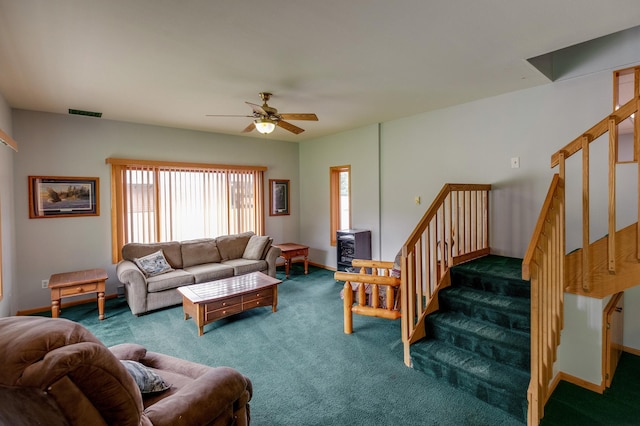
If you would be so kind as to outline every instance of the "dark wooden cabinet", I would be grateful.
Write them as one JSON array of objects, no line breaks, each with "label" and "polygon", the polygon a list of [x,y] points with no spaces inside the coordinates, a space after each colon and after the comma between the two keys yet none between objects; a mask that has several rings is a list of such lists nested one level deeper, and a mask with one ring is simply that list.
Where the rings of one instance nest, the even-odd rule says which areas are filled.
[{"label": "dark wooden cabinet", "polygon": [[347,268],[351,268],[353,259],[371,259],[371,232],[368,230],[347,229],[349,230],[338,230],[336,237],[337,242],[336,246],[337,250],[337,271],[347,271]]}]

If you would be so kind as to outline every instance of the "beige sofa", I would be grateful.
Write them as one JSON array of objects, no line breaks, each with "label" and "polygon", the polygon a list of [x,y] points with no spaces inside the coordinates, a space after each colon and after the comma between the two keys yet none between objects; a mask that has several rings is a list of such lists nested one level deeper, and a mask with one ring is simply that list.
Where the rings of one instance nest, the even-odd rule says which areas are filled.
[{"label": "beige sofa", "polygon": [[158,426],[223,425],[246,426],[250,420],[250,402],[253,390],[251,380],[231,367],[211,367],[147,350],[138,344],[125,343],[108,348],[83,326],[66,319],[22,316],[0,318],[0,424],[18,426],[25,425],[79,425]]},{"label": "beige sofa", "polygon": [[137,315],[153,310],[182,303],[182,296],[176,289],[181,286],[213,281],[234,276],[259,271],[274,277],[276,273],[276,261],[280,254],[280,249],[272,245],[272,239],[266,236],[257,236],[252,231],[238,234],[179,242],[170,242],[146,244],[133,243],[127,244],[122,248],[123,260],[119,262],[116,268],[117,277],[124,286],[126,299],[133,314]]}]

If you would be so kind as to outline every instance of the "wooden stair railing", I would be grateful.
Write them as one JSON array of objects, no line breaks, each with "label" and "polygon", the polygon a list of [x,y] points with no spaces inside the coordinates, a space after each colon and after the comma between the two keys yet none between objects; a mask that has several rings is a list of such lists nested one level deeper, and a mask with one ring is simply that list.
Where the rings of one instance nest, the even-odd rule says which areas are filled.
[{"label": "wooden stair railing", "polygon": [[[594,275],[603,275],[594,270],[593,257],[590,253],[590,197],[589,193],[590,177],[590,144],[606,133],[609,132],[608,173],[608,185],[609,195],[608,200],[607,269],[608,273],[615,275],[618,270],[617,260],[616,225],[616,177],[618,126],[621,122],[638,113],[640,109],[640,96],[636,96],[607,117],[603,119],[580,136],[552,155],[551,160],[551,167],[559,166],[560,178],[564,182],[565,160],[580,151],[582,155],[582,242],[580,271],[575,277],[580,280],[581,292],[590,293],[599,283],[594,280]],[[640,159],[640,121],[637,117],[634,121],[634,158],[636,162]],[[635,250],[635,259],[640,261],[640,238],[637,238]],[[637,212],[636,234],[640,236],[640,208]],[[637,200],[640,201],[640,166],[638,172],[638,187]],[[575,287],[574,283],[568,281],[564,287],[571,288]]]},{"label": "wooden stair railing", "polygon": [[401,288],[402,338],[404,346],[404,361],[407,366],[411,366],[410,345],[425,336],[424,321],[426,315],[438,309],[438,290],[449,286],[449,268],[460,263],[489,254],[489,193],[492,185],[472,184],[445,184],[435,199],[401,249]]},{"label": "wooden stair railing", "polygon": [[538,425],[544,414],[544,406],[550,394],[550,383],[560,341],[560,335],[563,325],[565,233],[564,194],[563,180],[556,173],[553,177],[530,243],[523,261],[522,278],[530,281],[531,287],[531,378],[527,394],[528,402],[528,425]]},{"label": "wooden stair railing", "polygon": [[[554,154],[551,159],[551,167],[559,166],[559,173],[554,176],[523,262],[522,278],[531,280],[531,379],[528,391],[528,426],[538,425],[544,414],[544,406],[550,395],[550,388],[563,322],[564,291],[601,298],[618,292],[630,286],[630,277],[640,277],[640,208],[637,212],[639,220],[633,225],[621,230],[616,230],[616,177],[618,125],[640,110],[640,97],[636,91],[636,96],[631,100]],[[608,168],[608,235],[595,243],[590,243],[590,144],[608,132],[609,149]],[[566,254],[565,160],[578,152],[582,152],[582,247],[571,254]],[[640,158],[640,119],[636,118],[634,122],[634,158],[636,163]],[[638,192],[636,196],[640,206],[640,167],[638,167]]]}]

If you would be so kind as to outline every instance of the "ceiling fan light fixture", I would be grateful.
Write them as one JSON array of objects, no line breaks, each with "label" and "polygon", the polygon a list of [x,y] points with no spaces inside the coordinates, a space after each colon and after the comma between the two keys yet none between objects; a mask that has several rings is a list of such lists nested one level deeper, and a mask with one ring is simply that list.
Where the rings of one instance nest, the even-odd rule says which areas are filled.
[{"label": "ceiling fan light fixture", "polygon": [[274,131],[276,125],[272,120],[265,118],[259,118],[254,121],[254,124],[257,131],[262,134],[269,134]]}]

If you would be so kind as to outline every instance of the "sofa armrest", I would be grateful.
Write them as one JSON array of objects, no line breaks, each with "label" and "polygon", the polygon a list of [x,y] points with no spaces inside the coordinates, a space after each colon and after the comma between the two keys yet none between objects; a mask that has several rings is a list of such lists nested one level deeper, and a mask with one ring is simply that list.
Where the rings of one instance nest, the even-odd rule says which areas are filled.
[{"label": "sofa armrest", "polygon": [[126,295],[127,301],[133,314],[137,315],[146,311],[147,289],[147,279],[140,269],[133,262],[126,260],[121,260],[116,267],[116,274],[120,282],[125,285]]},{"label": "sofa armrest", "polygon": [[266,255],[264,260],[268,263],[268,275],[275,278],[276,276],[276,262],[281,253],[281,249],[279,247],[271,246],[268,251]]}]

